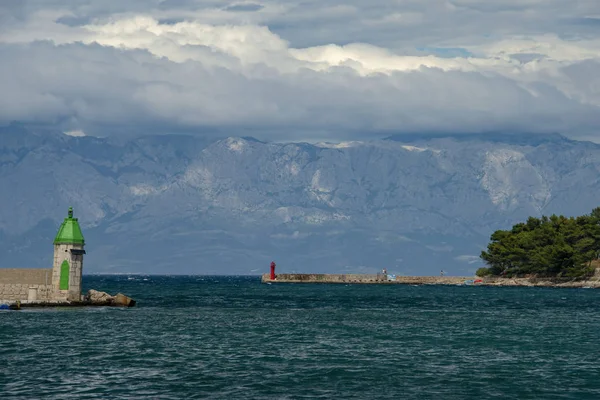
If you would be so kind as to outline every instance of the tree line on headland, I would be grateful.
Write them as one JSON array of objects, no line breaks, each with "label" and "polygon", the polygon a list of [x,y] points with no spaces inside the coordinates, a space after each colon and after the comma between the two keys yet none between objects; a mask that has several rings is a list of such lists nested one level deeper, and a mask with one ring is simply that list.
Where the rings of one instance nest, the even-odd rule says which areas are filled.
[{"label": "tree line on headland", "polygon": [[490,275],[511,277],[532,275],[540,277],[585,277],[593,274],[595,269],[592,262],[600,257],[600,207],[593,209],[590,214],[576,217],[552,216],[543,216],[539,218],[531,217],[524,223],[519,223],[513,226],[511,230],[497,230],[491,236],[491,240],[487,247],[487,251],[482,251],[480,258],[486,262],[488,267],[478,269],[476,273],[480,277]]}]

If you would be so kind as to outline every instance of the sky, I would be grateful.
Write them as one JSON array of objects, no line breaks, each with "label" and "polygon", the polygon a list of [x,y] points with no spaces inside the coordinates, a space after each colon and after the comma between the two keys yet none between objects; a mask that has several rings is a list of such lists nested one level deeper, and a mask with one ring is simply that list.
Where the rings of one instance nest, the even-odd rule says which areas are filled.
[{"label": "sky", "polygon": [[403,133],[560,133],[573,138],[600,142],[600,1],[596,0],[344,0],[272,0],[250,1],[208,0],[37,0],[1,0],[0,5],[0,126],[16,121],[33,126],[53,127],[72,134],[100,136],[183,132],[201,135],[247,135],[275,141],[368,139]]}]

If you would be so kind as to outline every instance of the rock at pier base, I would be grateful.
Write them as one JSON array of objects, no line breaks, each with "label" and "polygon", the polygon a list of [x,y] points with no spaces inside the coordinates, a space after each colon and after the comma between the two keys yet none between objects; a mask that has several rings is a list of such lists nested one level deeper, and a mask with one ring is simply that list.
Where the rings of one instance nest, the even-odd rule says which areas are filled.
[{"label": "rock at pier base", "polygon": [[105,292],[98,291],[93,289],[90,289],[87,294],[84,298],[83,302],[88,302],[92,305],[121,306],[119,307],[132,307],[136,305],[136,301],[121,293],[116,294],[118,295],[112,296]]},{"label": "rock at pier base", "polygon": [[114,298],[114,297],[105,292],[98,291],[93,289],[90,289],[87,294],[88,295],[84,296],[83,301],[87,301],[93,303],[103,303],[112,302]]},{"label": "rock at pier base", "polygon": [[132,299],[131,298],[120,293],[118,293],[114,298],[113,303],[114,301],[115,305],[127,307],[131,307],[135,306],[136,302]]}]

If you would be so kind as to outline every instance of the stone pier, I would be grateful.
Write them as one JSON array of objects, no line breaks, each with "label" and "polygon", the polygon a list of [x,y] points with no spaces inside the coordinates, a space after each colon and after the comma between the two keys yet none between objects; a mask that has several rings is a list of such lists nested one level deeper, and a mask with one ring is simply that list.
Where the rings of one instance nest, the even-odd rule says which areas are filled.
[{"label": "stone pier", "polygon": [[550,278],[528,277],[517,278],[489,277],[481,278],[477,277],[433,276],[401,276],[378,274],[278,274],[274,280],[270,280],[270,274],[263,274],[261,279],[262,283],[317,283],[340,284],[393,284],[416,285],[455,285],[494,286],[527,287],[586,288],[600,288],[600,274],[585,278]]},{"label": "stone pier", "polygon": [[381,274],[280,274],[276,275],[276,279],[271,280],[269,274],[262,274],[262,283],[335,283],[376,284],[415,284],[419,285],[428,284],[438,284],[455,285],[462,284],[473,281],[478,278],[468,277],[457,277],[407,276],[400,276]]},{"label": "stone pier", "polygon": [[50,300],[53,298],[52,281],[52,269],[0,269],[0,301],[14,301],[18,300],[23,301],[39,301]]}]

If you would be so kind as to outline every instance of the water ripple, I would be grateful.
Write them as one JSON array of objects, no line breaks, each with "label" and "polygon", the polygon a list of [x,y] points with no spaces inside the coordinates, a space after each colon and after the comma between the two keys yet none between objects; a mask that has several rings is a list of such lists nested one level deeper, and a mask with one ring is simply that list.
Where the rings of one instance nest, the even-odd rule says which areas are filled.
[{"label": "water ripple", "polygon": [[131,309],[58,309],[0,313],[0,386],[2,399],[204,398],[211,399],[316,399],[320,398],[487,399],[600,399],[599,341],[600,313],[598,291],[568,289],[339,285],[261,285],[257,278],[231,277],[152,277],[84,277],[85,286],[127,293],[139,301],[139,307]]}]

